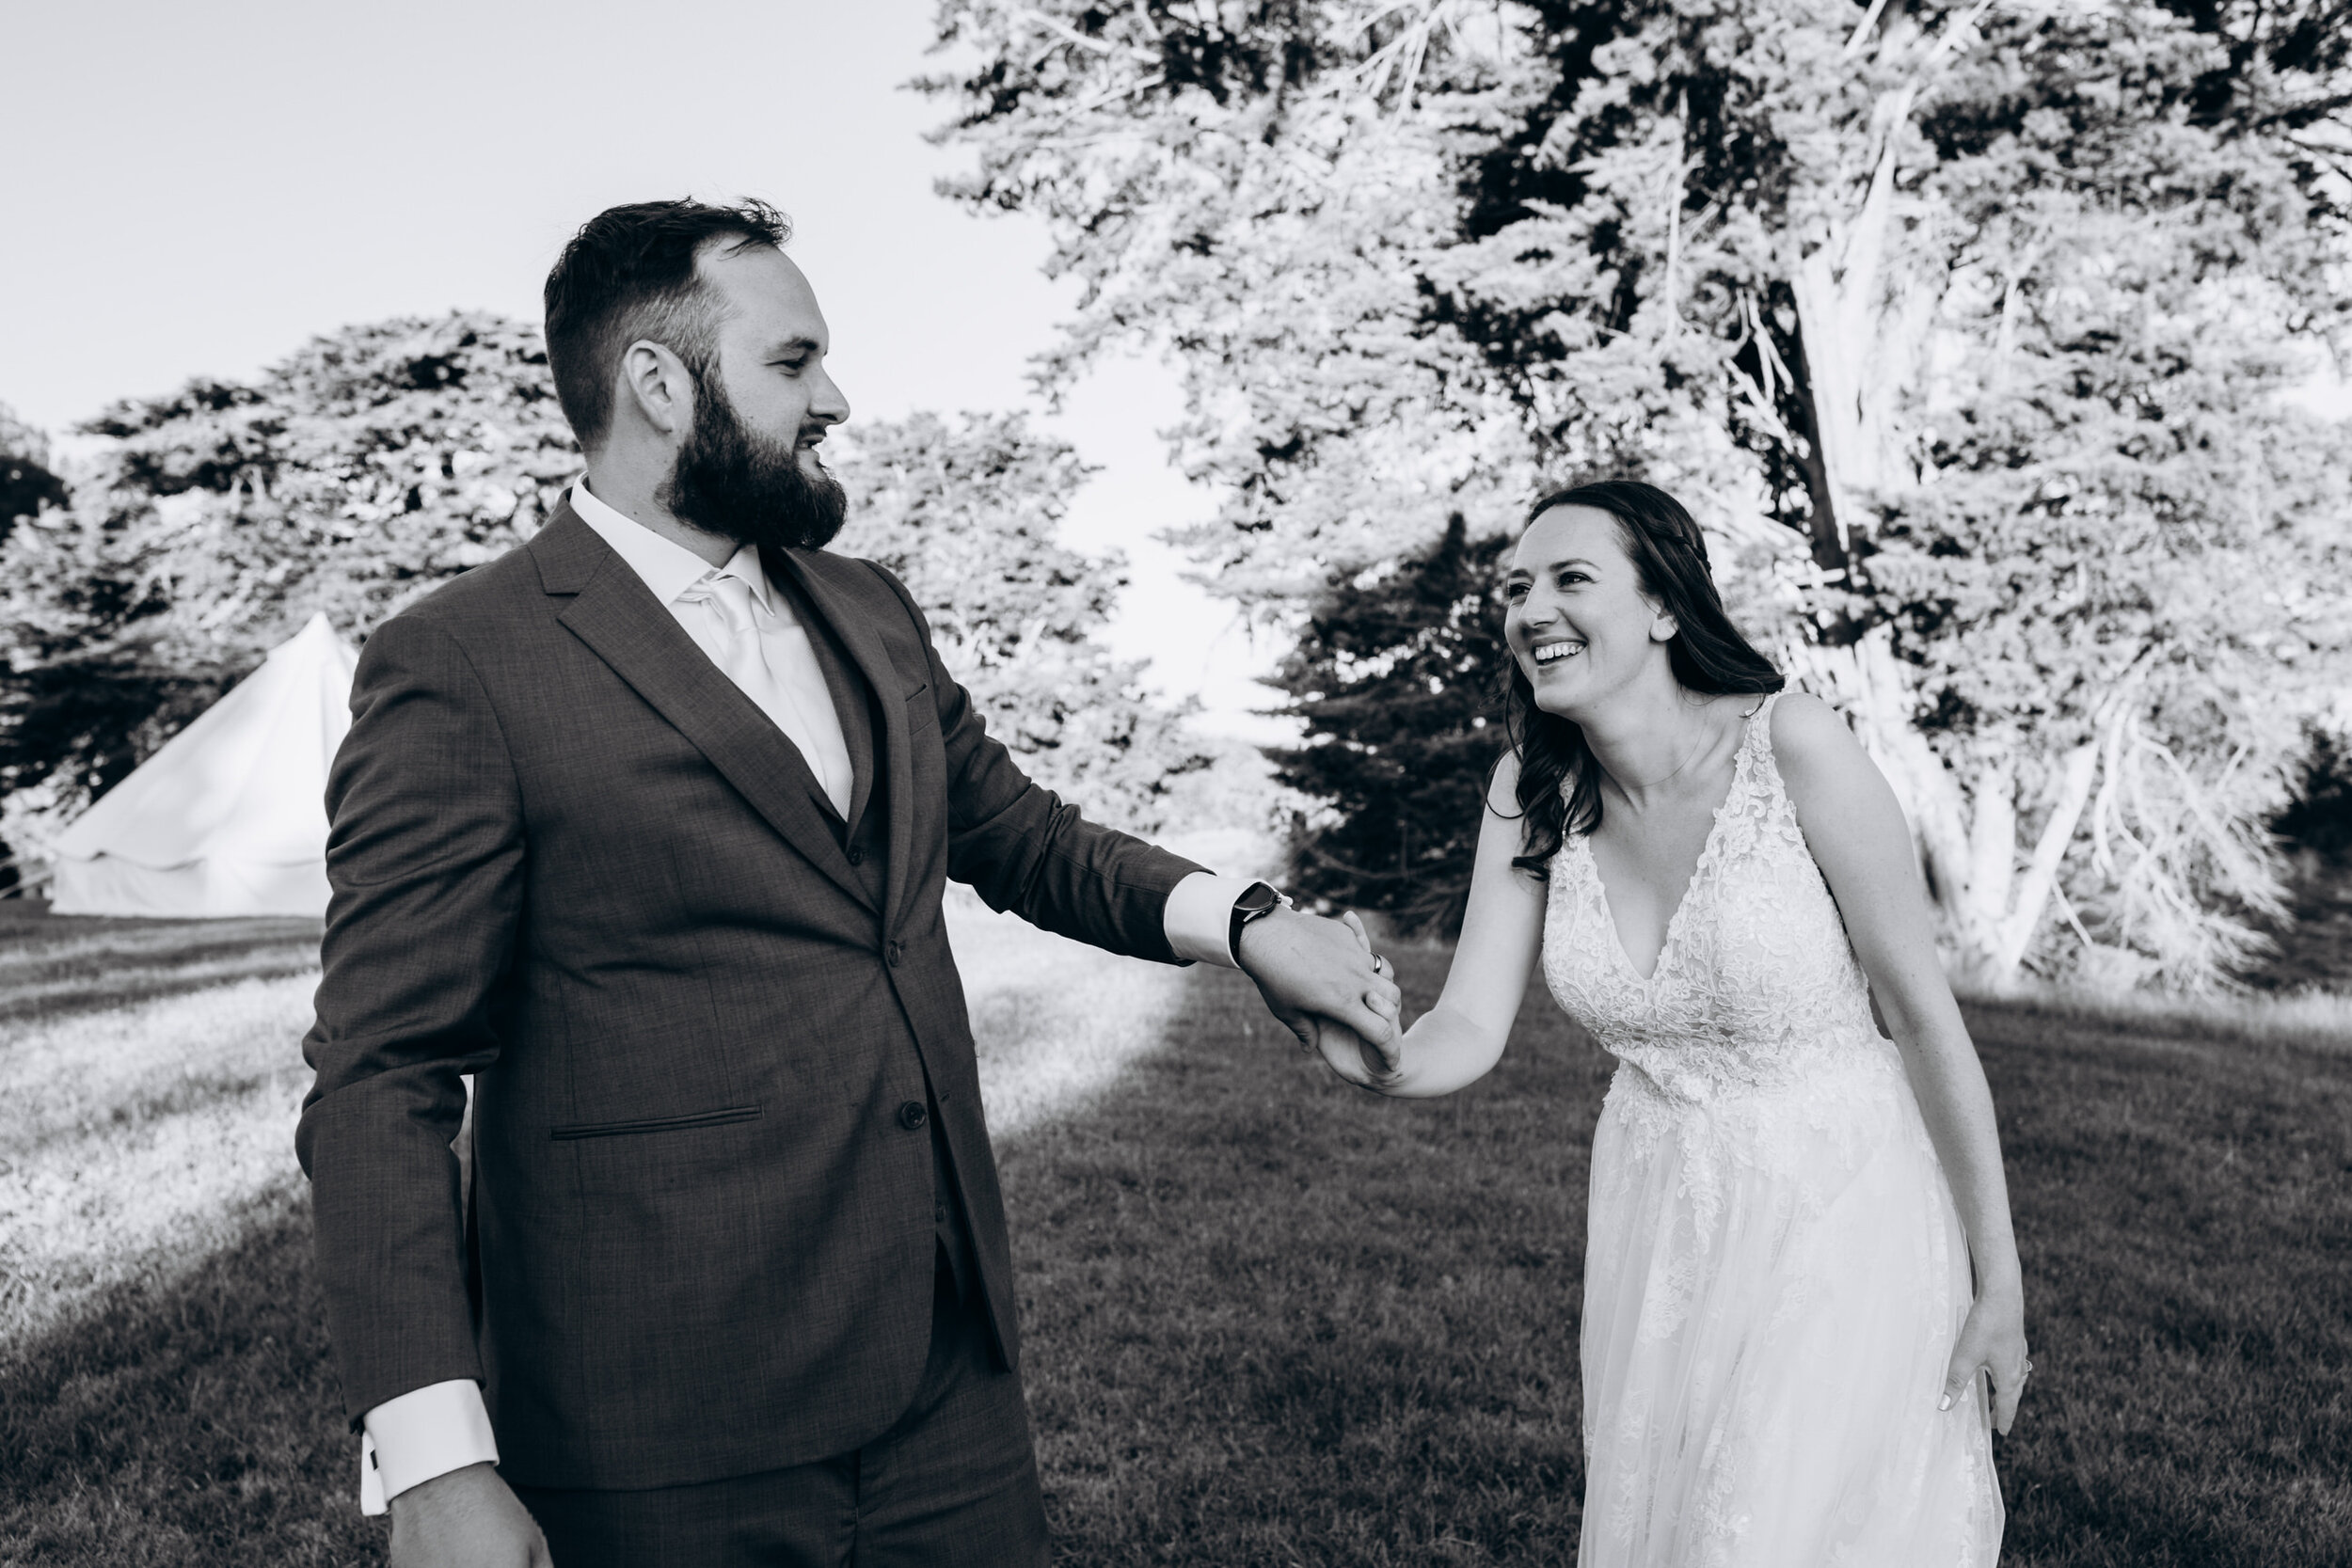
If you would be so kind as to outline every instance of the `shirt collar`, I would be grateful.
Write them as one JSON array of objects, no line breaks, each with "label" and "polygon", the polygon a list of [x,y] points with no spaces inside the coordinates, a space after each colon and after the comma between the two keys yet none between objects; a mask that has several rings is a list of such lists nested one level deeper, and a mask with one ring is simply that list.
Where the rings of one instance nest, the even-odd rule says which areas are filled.
[{"label": "shirt collar", "polygon": [[636,573],[661,604],[669,606],[690,588],[715,575],[733,575],[744,580],[763,610],[772,614],[777,610],[771,586],[755,546],[746,543],[723,567],[715,570],[692,552],[621,513],[592,494],[584,478],[573,483],[568,497],[574,512]]}]

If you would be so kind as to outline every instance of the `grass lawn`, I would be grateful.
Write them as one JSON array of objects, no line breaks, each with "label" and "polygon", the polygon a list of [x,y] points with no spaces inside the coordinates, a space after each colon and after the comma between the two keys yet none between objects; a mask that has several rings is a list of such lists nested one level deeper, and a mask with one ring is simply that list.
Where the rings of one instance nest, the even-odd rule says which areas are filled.
[{"label": "grass lawn", "polygon": [[[1302,1058],[1232,974],[1137,971],[993,931],[977,1003],[1025,1297],[1028,1384],[1062,1560],[1073,1564],[1534,1564],[1572,1562],[1581,1484],[1576,1351],[1584,1170],[1607,1062],[1537,997],[1496,1075],[1449,1102],[1393,1104],[1344,1090]],[[2352,1560],[2352,1052],[2314,1032],[2008,1003],[1970,1008],[2004,1118],[2039,1370],[2016,1435],[2000,1448],[2012,1565],[2340,1565]],[[0,1349],[0,1563],[325,1563],[377,1560],[381,1528],[358,1515],[295,1188],[261,1193],[232,1243],[106,1288],[64,1322]],[[1444,955],[1406,948],[1397,956],[1416,1006],[1434,996]],[[0,1074],[27,1034],[41,1024],[0,1022]],[[0,1159],[14,1127],[26,1106],[0,1101]]]}]

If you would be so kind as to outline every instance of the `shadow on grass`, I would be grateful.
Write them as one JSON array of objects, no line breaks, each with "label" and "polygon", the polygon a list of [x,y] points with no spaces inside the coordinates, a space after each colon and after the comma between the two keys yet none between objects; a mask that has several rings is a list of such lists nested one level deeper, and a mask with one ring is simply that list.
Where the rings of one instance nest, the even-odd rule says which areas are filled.
[{"label": "shadow on grass", "polygon": [[[1559,1564],[1573,1560],[1581,1482],[1577,1346],[1585,1164],[1608,1062],[1536,995],[1497,1074],[1450,1101],[1395,1104],[1344,1090],[1299,1055],[1235,975],[1194,970],[1163,1049],[1135,1063],[1080,1116],[1007,1138],[1001,1150],[1024,1302],[1028,1385],[1061,1561],[1092,1565]],[[2005,1563],[2043,1568],[2335,1565],[2352,1560],[2352,1064],[2342,1052],[2291,1044],[2155,1037],[2122,1026],[1988,1004],[1970,1010],[2003,1117],[2039,1371],[2017,1433],[1998,1453],[2012,1515]],[[131,1291],[0,1372],[0,1560],[28,1564],[333,1563],[378,1560],[382,1533],[353,1507],[353,1449],[341,1422],[298,1198],[290,1195],[246,1242],[171,1291]],[[1433,1000],[1446,956],[1400,952],[1410,1006]]]},{"label": "shadow on grass", "polygon": [[11,1565],[328,1565],[381,1561],[383,1530],[356,1511],[357,1449],[343,1425],[312,1268],[307,1193],[284,1189],[257,1207],[247,1238],[168,1286],[122,1289],[70,1329],[36,1343],[0,1365],[0,1558]]},{"label": "shadow on grass", "polygon": [[[1062,1561],[1094,1564],[1561,1563],[1573,1560],[1581,1485],[1577,1337],[1586,1162],[1608,1062],[1537,992],[1497,1074],[1451,1102],[1391,1104],[1347,1091],[1301,1060],[1235,975],[1197,972],[1168,1043],[1077,1120],[1009,1140],[1003,1155],[1024,1292],[1027,1376]],[[2004,1562],[2039,1568],[2259,1563],[2299,1568],[2352,1561],[2352,1061],[2328,1044],[2193,1040],[1995,1004],[1970,1010],[2003,1118],[2039,1372],[2024,1417],[1997,1456],[2012,1513]],[[1413,1012],[1434,1000],[1446,955],[1405,951],[1403,979]]]},{"label": "shadow on grass", "polygon": [[0,899],[0,1024],[118,1007],[246,978],[274,978],[317,969],[323,925],[315,918],[268,917],[169,920],[53,915],[43,899]]},{"label": "shadow on grass", "polygon": [[[1530,1019],[1514,1052],[1490,1080],[1446,1102],[1386,1102],[1346,1088],[1304,1058],[1238,975],[1195,970],[1168,1039],[1077,1119],[1047,1123],[1000,1148],[1025,1310],[1025,1370],[1061,1560],[1075,1564],[1307,1564],[1558,1563],[1573,1560],[1581,1484],[1577,1345],[1582,1200],[1591,1126],[1606,1079],[1602,1060],[1556,1015]],[[1442,956],[1404,956],[1406,986],[1423,1006],[1441,977]]]}]

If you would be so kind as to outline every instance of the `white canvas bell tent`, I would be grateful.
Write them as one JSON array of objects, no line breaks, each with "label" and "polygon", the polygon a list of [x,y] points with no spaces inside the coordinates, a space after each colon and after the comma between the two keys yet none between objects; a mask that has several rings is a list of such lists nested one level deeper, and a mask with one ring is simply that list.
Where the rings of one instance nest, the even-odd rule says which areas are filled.
[{"label": "white canvas bell tent", "polygon": [[348,704],[357,657],[322,613],[269,655],[263,664],[81,815],[56,842],[52,912],[59,914],[177,917],[324,914],[328,895],[324,861],[328,827],[324,800],[329,766],[350,722]]}]

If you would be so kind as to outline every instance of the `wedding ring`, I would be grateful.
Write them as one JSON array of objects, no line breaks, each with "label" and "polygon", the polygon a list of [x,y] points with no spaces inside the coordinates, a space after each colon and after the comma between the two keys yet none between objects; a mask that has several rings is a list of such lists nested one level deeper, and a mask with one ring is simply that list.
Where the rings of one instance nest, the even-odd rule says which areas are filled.
[{"label": "wedding ring", "polygon": [[2021,1376],[2030,1375],[2034,1370],[2033,1364],[2029,1358],[2023,1362]]},{"label": "wedding ring", "polygon": [[1392,974],[1392,967],[1385,956],[1375,954],[1372,958],[1375,973],[1384,978],[1391,977]]}]

